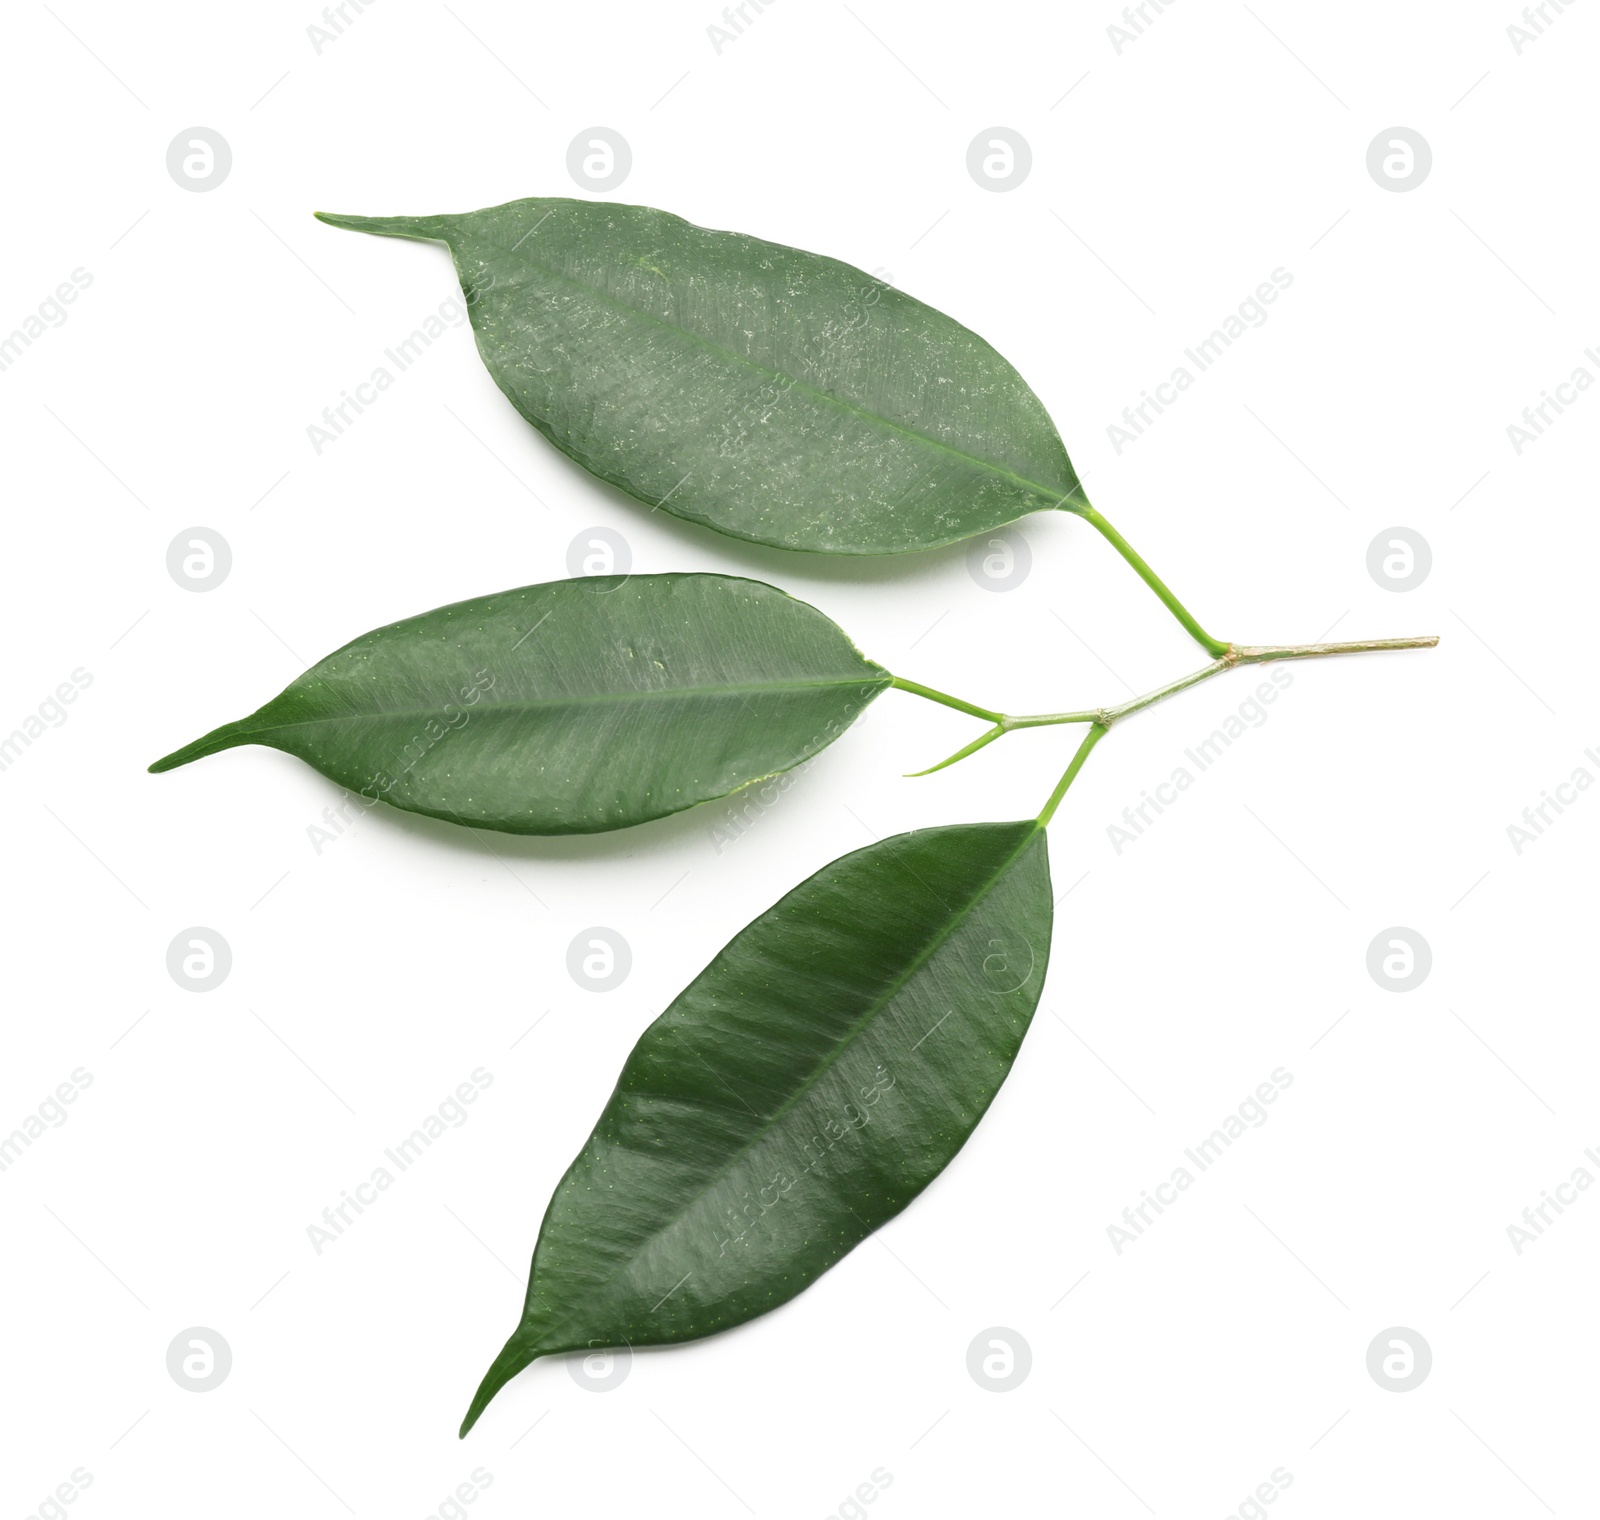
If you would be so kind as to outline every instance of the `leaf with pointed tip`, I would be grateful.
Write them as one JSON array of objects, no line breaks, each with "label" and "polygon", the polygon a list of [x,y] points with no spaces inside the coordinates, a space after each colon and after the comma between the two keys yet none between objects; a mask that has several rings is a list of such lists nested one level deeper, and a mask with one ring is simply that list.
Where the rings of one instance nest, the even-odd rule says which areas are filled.
[{"label": "leaf with pointed tip", "polygon": [[955,542],[1043,509],[1087,506],[1068,455],[1040,400],[999,352],[954,319],[841,261],[743,235],[705,229],[654,208],[537,197],[460,215],[381,217],[317,215],[332,226],[448,244],[466,297],[481,356],[498,385],[522,414],[557,447],[595,474],[652,506],[740,538],[791,549],[848,554],[897,554]]},{"label": "leaf with pointed tip", "polygon": [[786,771],[827,747],[893,679],[817,609],[759,581],[712,574],[666,574],[560,580],[448,606],[372,631],[322,660],[250,717],[229,723],[150,766],[157,773],[235,746],[260,743],[298,756],[335,781],[371,800],[469,825],[525,834],[589,833],[634,825],[728,794]]},{"label": "leaf with pointed tip", "polygon": [[1031,820],[937,828],[891,837],[829,864],[741,931],[639,1039],[593,1132],[555,1191],[535,1248],[522,1320],[483,1380],[461,1427],[463,1436],[500,1388],[534,1359],[567,1350],[683,1342],[744,1322],[792,1298],[925,1189],[964,1144],[1008,1074],[1041,993],[1050,949],[1052,906],[1045,832]]}]

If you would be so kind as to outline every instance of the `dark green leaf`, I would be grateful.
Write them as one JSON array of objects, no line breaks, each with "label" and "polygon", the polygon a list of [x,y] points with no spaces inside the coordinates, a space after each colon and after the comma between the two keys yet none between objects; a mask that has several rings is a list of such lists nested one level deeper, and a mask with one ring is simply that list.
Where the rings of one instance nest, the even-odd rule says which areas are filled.
[{"label": "dark green leaf", "polygon": [[958,322],[843,262],[739,234],[708,230],[652,208],[541,197],[461,215],[379,218],[318,215],[333,226],[448,243],[470,307],[480,353],[494,378],[519,411],[557,447],[596,474],[645,502],[733,536],[787,548],[834,553],[897,553],[951,543],[1045,508],[1086,506],[1063,444],[1038,397],[990,345]]},{"label": "dark green leaf", "polygon": [[352,792],[430,816],[521,834],[587,833],[633,825],[719,797],[787,770],[830,744],[892,679],[820,611],[760,582],[708,573],[560,580],[448,606],[371,632],[322,660],[250,717],[226,725],[150,766],[160,772],[233,746],[257,743],[295,754]]},{"label": "dark green leaf", "polygon": [[522,1321],[491,1367],[465,1417],[463,1435],[506,1381],[538,1357],[568,1350],[685,1341],[739,1324],[792,1298],[921,1192],[958,1152],[1006,1077],[1041,994],[1049,953],[1052,911],[1045,832],[1032,820],[933,829],[895,836],[831,863],[743,930],[640,1038],[593,1133],[554,1193],[535,1249]]}]

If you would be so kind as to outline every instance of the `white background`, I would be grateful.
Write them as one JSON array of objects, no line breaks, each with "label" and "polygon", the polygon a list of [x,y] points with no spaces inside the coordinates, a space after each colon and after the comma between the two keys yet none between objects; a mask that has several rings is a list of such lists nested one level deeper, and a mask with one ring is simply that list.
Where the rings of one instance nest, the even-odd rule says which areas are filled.
[{"label": "white background", "polygon": [[[1600,344],[1593,290],[1596,12],[1572,7],[1518,54],[1512,3],[1174,5],[1118,53],[1112,3],[941,9],[894,0],[778,0],[718,54],[710,0],[561,8],[381,0],[316,52],[312,5],[61,4],[9,12],[0,333],[22,323],[78,268],[93,284],[0,378],[7,528],[0,732],[22,724],[80,666],[93,684],[3,773],[8,944],[0,1134],[82,1066],[93,1084],[0,1178],[6,1373],[0,1400],[2,1514],[24,1516],[83,1467],[72,1516],[429,1516],[481,1467],[470,1514],[1234,1516],[1277,1467],[1292,1473],[1273,1516],[1579,1514],[1593,1507],[1596,1197],[1588,1192],[1519,1256],[1506,1229],[1600,1147],[1591,963],[1593,791],[1517,854],[1506,829],[1600,745],[1592,678],[1596,394],[1517,454],[1505,429]],[[951,313],[996,343],[1044,398],[1094,499],[1220,636],[1250,642],[1440,632],[1437,651],[1303,665],[1270,713],[1120,855],[1106,830],[1251,694],[1258,673],[1227,676],[1132,721],[1103,742],[1052,826],[1056,955],[1035,1025],[1008,1084],[966,1150],[920,1201],[785,1309],[710,1342],[638,1354],[622,1386],[598,1395],[544,1361],[504,1391],[464,1445],[454,1431],[479,1376],[515,1322],[540,1214],[642,1028],[735,930],[805,875],[878,833],[1036,812],[1079,731],[1021,733],[934,779],[901,780],[979,731],[961,716],[891,692],[735,845],[716,849],[717,807],[603,838],[515,841],[380,810],[317,853],[308,834],[338,790],[288,756],[247,748],[156,778],[148,761],[272,696],[306,664],[371,627],[469,595],[560,577],[581,529],[620,530],[639,570],[714,569],[768,578],[825,609],[895,672],[1016,712],[1118,701],[1201,664],[1200,654],[1091,528],[1063,516],[1025,522],[1033,572],[1005,595],[978,586],[961,548],[889,562],[831,562],[744,546],[644,509],[569,465],[518,419],[457,329],[320,456],[305,429],[457,288],[444,250],[330,230],[310,212],[427,213],[568,193],[567,144],[598,123],[633,147],[621,198],[845,258]],[[1106,428],[1279,266],[1294,282],[1258,327],[1120,455]],[[306,1230],[479,1065],[494,1079],[469,1116],[320,1256]],[[1120,1256],[1106,1230],[1279,1065],[1294,1076],[1269,1116]],[[573,985],[565,947],[591,924],[627,937],[633,973],[606,996]],[[234,167],[218,189],[190,194],[165,169],[168,143],[196,124],[226,137]],[[198,924],[232,945],[232,975],[201,996],[168,977],[168,942]],[[1368,143],[1398,123],[1432,144],[1428,180],[1395,194],[1368,175]],[[1374,984],[1366,947],[1391,925],[1426,937],[1433,972],[1405,995]],[[1006,194],[968,176],[967,144],[996,124],[1028,139],[1032,173]],[[227,1381],[198,1395],[167,1375],[168,1342],[197,1325],[232,1346]],[[232,574],[203,595],[168,576],[168,543],[198,525],[229,541]],[[1368,575],[1368,543],[1398,525],[1432,546],[1427,582],[1397,595]],[[1368,1343],[1396,1325],[1432,1346],[1428,1380],[1397,1394],[1367,1374]],[[965,1370],[973,1336],[998,1325],[1032,1348],[1028,1380],[998,1395]],[[844,1503],[879,1467],[893,1476],[867,1510]]]}]

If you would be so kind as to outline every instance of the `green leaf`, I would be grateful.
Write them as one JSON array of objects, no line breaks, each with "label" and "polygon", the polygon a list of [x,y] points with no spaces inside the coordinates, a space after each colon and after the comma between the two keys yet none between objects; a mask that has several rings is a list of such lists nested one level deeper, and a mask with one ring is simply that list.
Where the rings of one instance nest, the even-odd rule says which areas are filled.
[{"label": "green leaf", "polygon": [[797,550],[862,554],[899,553],[955,542],[1042,509],[1087,507],[1065,449],[1042,404],[1012,366],[981,338],[949,317],[840,261],[735,233],[708,230],[652,208],[539,197],[467,214],[417,217],[317,216],[334,226],[448,244],[467,298],[480,353],[498,385],[527,420],[576,462],[644,502],[738,538]]},{"label": "green leaf", "polygon": [[368,633],[316,664],[250,717],[229,723],[150,766],[157,773],[237,745],[256,743],[295,754],[347,789],[410,811],[476,826],[527,834],[587,833],[630,826],[724,796],[785,771],[826,748],[893,679],[820,611],[761,582],[710,573],[559,580],[447,606]]},{"label": "green leaf", "polygon": [[930,829],[892,837],[833,862],[745,928],[643,1034],[589,1140],[555,1191],[537,1241],[522,1320],[482,1382],[461,1427],[464,1435],[499,1388],[536,1358],[568,1350],[681,1342],[739,1324],[790,1299],[911,1201],[954,1158],[1006,1077],[1039,999],[1049,956],[1052,909],[1045,833],[1032,820]]}]

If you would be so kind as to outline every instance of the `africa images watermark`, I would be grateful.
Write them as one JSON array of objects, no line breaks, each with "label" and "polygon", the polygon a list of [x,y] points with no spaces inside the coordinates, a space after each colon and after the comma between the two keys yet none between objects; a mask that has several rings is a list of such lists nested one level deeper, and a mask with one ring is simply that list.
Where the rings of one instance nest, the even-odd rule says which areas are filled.
[{"label": "africa images watermark", "polygon": [[867,1512],[863,1506],[875,1503],[894,1482],[894,1474],[884,1466],[877,1466],[871,1472],[868,1479],[857,1484],[852,1493],[839,1502],[824,1520],[865,1520]]},{"label": "africa images watermark", "polygon": [[0,771],[9,769],[32,744],[43,737],[48,728],[60,728],[70,716],[66,709],[93,683],[94,675],[81,665],[71,672],[70,680],[59,683],[52,694],[39,703],[10,734],[0,738]]},{"label": "africa images watermark", "polygon": [[1507,37],[1519,57],[1528,45],[1542,39],[1548,28],[1574,4],[1573,0],[1544,0],[1540,3],[1524,6],[1521,13],[1522,24],[1512,23],[1506,27]]},{"label": "africa images watermark", "polygon": [[1120,57],[1125,48],[1142,36],[1148,28],[1174,4],[1177,0],[1165,0],[1165,6],[1158,0],[1140,0],[1140,3],[1125,6],[1121,13],[1121,24],[1113,23],[1106,27],[1107,37],[1116,55]]},{"label": "africa images watermark", "polygon": [[1182,1164],[1173,1169],[1168,1179],[1141,1193],[1141,1201],[1123,1210],[1120,1222],[1107,1225],[1107,1236],[1116,1256],[1141,1237],[1162,1213],[1194,1185],[1199,1175],[1210,1169],[1249,1128],[1261,1128],[1269,1119],[1268,1109],[1294,1081],[1293,1074],[1280,1065],[1272,1070],[1269,1080],[1261,1083],[1199,1144],[1184,1151],[1185,1162],[1192,1163],[1194,1171]]},{"label": "africa images watermark", "polygon": [[1233,344],[1243,338],[1249,330],[1265,325],[1269,314],[1267,310],[1294,282],[1293,274],[1280,265],[1213,331],[1193,347],[1184,349],[1184,356],[1194,368],[1181,364],[1173,369],[1168,379],[1141,393],[1143,399],[1123,409],[1121,421],[1108,425],[1106,431],[1115,453],[1120,456],[1126,446],[1137,440],[1160,415],[1196,383],[1198,375],[1213,367]]},{"label": "africa images watermark", "polygon": [[813,736],[810,742],[814,752],[797,765],[777,776],[748,784],[733,794],[727,801],[719,821],[709,826],[707,832],[715,854],[720,855],[726,847],[744,836],[757,820],[773,809],[792,786],[820,757],[822,751],[849,726],[833,720],[822,733]]},{"label": "africa images watermark", "polygon": [[67,1513],[65,1506],[75,1503],[95,1481],[93,1473],[85,1466],[80,1465],[72,1469],[67,1480],[58,1483],[52,1491],[31,1510],[24,1520],[65,1520]]},{"label": "africa images watermark", "polygon": [[[1542,801],[1523,808],[1520,823],[1507,824],[1506,833],[1515,855],[1520,856],[1526,847],[1543,836],[1547,829],[1595,783],[1595,775],[1586,766],[1578,765],[1568,778],[1541,792]],[[1600,769],[1600,754],[1592,748],[1584,750],[1584,757]]]},{"label": "africa images watermark", "polygon": [[1265,1506],[1273,1504],[1295,1481],[1294,1475],[1284,1466],[1278,1466],[1272,1470],[1267,1479],[1257,1484],[1253,1491],[1237,1504],[1223,1520],[1265,1520],[1267,1513]]},{"label": "africa images watermark", "polygon": [[467,1480],[457,1484],[450,1494],[436,1504],[424,1520],[466,1520],[467,1512],[465,1506],[474,1504],[495,1481],[494,1474],[484,1466],[477,1466],[471,1472]]},{"label": "africa images watermark", "polygon": [[340,0],[340,3],[324,7],[321,13],[321,24],[313,23],[307,26],[306,34],[315,54],[319,57],[326,47],[340,40],[350,25],[377,1],[366,0],[365,6],[357,0]]},{"label": "africa images watermark", "polygon": [[[1568,1179],[1557,1184],[1554,1189],[1541,1190],[1541,1201],[1523,1209],[1520,1222],[1506,1226],[1506,1233],[1515,1255],[1520,1256],[1528,1245],[1536,1242],[1557,1219],[1585,1193],[1595,1185],[1596,1175],[1587,1166],[1580,1164],[1573,1171]],[[1593,1147],[1584,1149],[1584,1157],[1600,1172],[1600,1156]]]},{"label": "africa images watermark", "polygon": [[[1541,391],[1541,403],[1523,408],[1521,422],[1509,424],[1506,430],[1508,439],[1516,455],[1520,456],[1528,445],[1540,440],[1545,433],[1583,393],[1595,384],[1595,373],[1582,364],[1574,368],[1567,380],[1556,384],[1553,395],[1550,390]],[[1600,353],[1592,347],[1585,350],[1583,357],[1600,369]]]},{"label": "africa images watermark", "polygon": [[[440,741],[463,728],[470,719],[470,713],[452,701],[446,704],[438,716],[424,719],[418,732],[413,734],[399,752],[396,761],[398,775],[384,768],[372,774],[356,794],[346,788],[338,803],[324,807],[320,821],[306,825],[306,836],[315,856],[320,856],[330,844],[347,833],[361,816],[380,802],[388,800],[387,796]],[[478,701],[483,692],[494,685],[494,677],[485,670],[479,670],[474,685],[460,688],[462,701],[469,705]]]},{"label": "africa images watermark", "polygon": [[756,1199],[752,1200],[748,1189],[743,1192],[739,1206],[727,1205],[724,1210],[724,1226],[730,1233],[719,1241],[719,1258],[726,1255],[728,1245],[746,1245],[749,1231],[770,1210],[776,1207],[800,1181],[824,1161],[837,1142],[870,1123],[871,1115],[867,1111],[895,1086],[896,1081],[880,1063],[875,1069],[873,1082],[859,1087],[859,1101],[847,1100],[833,1117],[821,1122],[816,1133],[804,1141],[801,1147],[807,1162],[791,1176],[787,1168],[780,1168],[765,1187],[757,1187]]},{"label": "africa images watermark", "polygon": [[[471,685],[464,685],[458,689],[459,701],[448,701],[437,715],[423,719],[417,731],[406,742],[395,757],[396,775],[386,767],[375,771],[359,789],[361,796],[371,803],[387,800],[387,796],[443,739],[465,727],[472,715],[465,709],[475,704],[494,686],[496,677],[485,667],[476,672]],[[317,825],[310,825],[307,832],[315,853],[321,854],[321,846],[327,843]],[[337,837],[344,830],[340,828],[327,838]]]},{"label": "africa images watermark", "polygon": [[315,1255],[320,1256],[326,1247],[336,1242],[353,1222],[395,1184],[398,1175],[412,1167],[450,1128],[460,1128],[470,1117],[467,1106],[475,1102],[495,1080],[490,1072],[480,1065],[425,1117],[419,1126],[396,1146],[384,1150],[385,1163],[375,1167],[367,1179],[341,1192],[341,1200],[323,1209],[320,1222],[307,1225],[306,1233]]},{"label": "africa images watermark", "polygon": [[94,1080],[93,1074],[80,1065],[70,1073],[69,1080],[62,1081],[10,1134],[0,1138],[0,1173],[14,1166],[24,1153],[51,1128],[60,1128],[69,1118],[68,1108]]},{"label": "africa images watermark", "polygon": [[1247,1129],[1257,1130],[1268,1121],[1267,1105],[1277,1101],[1294,1083],[1294,1073],[1284,1067],[1275,1066],[1267,1082],[1258,1083],[1254,1092],[1199,1144],[1184,1151],[1184,1161],[1194,1163],[1194,1172],[1187,1166],[1174,1166],[1170,1178],[1139,1194],[1139,1202],[1122,1210],[1122,1224],[1107,1224],[1105,1233],[1111,1249],[1121,1257],[1125,1246],[1130,1246],[1182,1195],[1195,1185],[1199,1174],[1212,1169]]},{"label": "africa images watermark", "polygon": [[720,56],[726,46],[737,41],[753,23],[755,18],[776,3],[776,0],[765,0],[765,5],[756,0],[743,0],[739,4],[725,7],[721,14],[722,25],[711,23],[705,29],[715,55]]},{"label": "africa images watermark", "polygon": [[466,302],[451,297],[446,300],[404,339],[384,351],[384,357],[393,368],[383,365],[375,366],[366,379],[341,392],[341,400],[324,408],[319,421],[307,425],[306,434],[315,454],[320,456],[326,447],[341,438],[361,415],[395,384],[398,376],[415,365],[425,352],[451,328],[461,328],[468,320],[469,314]]},{"label": "africa images watermark", "polygon": [[1291,670],[1285,665],[1273,665],[1269,668],[1270,680],[1259,683],[1253,696],[1238,704],[1207,737],[1182,752],[1195,770],[1179,764],[1167,779],[1142,792],[1140,803],[1123,808],[1120,821],[1106,825],[1107,838],[1117,856],[1144,835],[1157,819],[1250,729],[1262,727],[1270,715],[1266,709],[1294,682]]},{"label": "africa images watermark", "polygon": [[86,268],[80,266],[72,271],[69,280],[61,282],[18,326],[0,340],[0,370],[8,369],[36,342],[43,338],[50,329],[63,326],[70,315],[66,308],[75,302],[82,293],[92,285],[94,277]]}]

